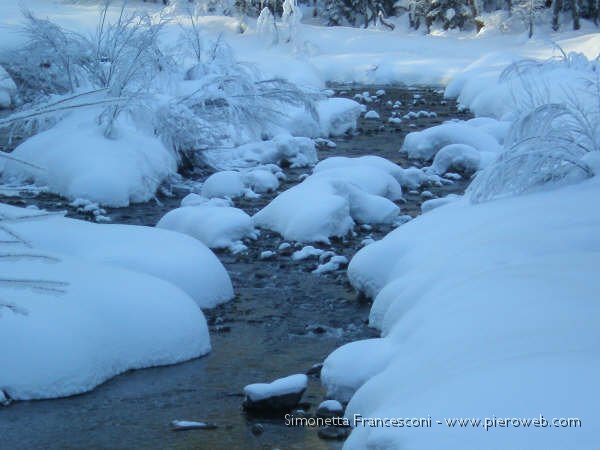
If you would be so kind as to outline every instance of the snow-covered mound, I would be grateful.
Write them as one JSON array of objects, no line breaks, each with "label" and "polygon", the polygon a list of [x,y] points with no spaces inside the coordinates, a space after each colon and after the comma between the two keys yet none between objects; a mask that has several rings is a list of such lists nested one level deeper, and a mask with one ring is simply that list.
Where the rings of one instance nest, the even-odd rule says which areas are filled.
[{"label": "snow-covered mound", "polygon": [[367,155],[359,157],[340,157],[342,156],[331,157],[321,161],[314,167],[313,172],[316,173],[323,171],[334,169],[339,169],[356,167],[360,168],[365,166],[372,167],[385,172],[394,177],[402,187],[406,187],[411,189],[415,189],[425,182],[434,179],[422,170],[415,167],[405,169],[389,160],[375,155]]},{"label": "snow-covered mound", "polygon": [[268,164],[240,171],[228,170],[217,172],[207,178],[202,187],[201,192],[202,196],[206,198],[226,198],[233,199],[245,195],[253,195],[276,190],[279,186],[279,177],[285,176],[279,167],[274,164]]},{"label": "snow-covered mound", "polygon": [[302,167],[314,165],[317,161],[317,153],[313,140],[305,137],[294,137],[290,135],[282,134],[271,140],[254,142],[246,144],[230,149],[205,150],[202,154],[208,164],[218,169],[236,169],[260,166],[259,165],[288,163],[293,167]]},{"label": "snow-covered mound", "polygon": [[5,180],[32,181],[39,185],[48,186],[50,191],[71,199],[83,198],[104,205],[116,207],[128,206],[130,202],[145,202],[154,197],[157,188],[164,179],[176,171],[176,161],[174,157],[157,138],[147,136],[133,127],[122,123],[119,127],[118,136],[114,139],[109,139],[104,136],[102,131],[86,113],[81,119],[76,113],[51,128],[28,139],[14,150],[12,156],[30,164],[23,164],[13,161],[7,161],[2,175]]},{"label": "snow-covered mound", "polygon": [[216,205],[209,202],[203,204],[191,206],[184,206],[170,211],[160,219],[156,226],[158,228],[166,229],[186,234],[199,240],[211,248],[228,248],[234,251],[245,249],[241,241],[245,238],[256,238],[257,234],[250,216],[240,209],[221,205]]},{"label": "snow-covered mound", "polygon": [[227,272],[215,255],[203,244],[197,240],[179,233],[150,227],[128,225],[98,224],[63,217],[59,215],[43,216],[34,220],[18,220],[19,217],[43,213],[36,213],[26,209],[0,204],[0,214],[7,218],[17,219],[9,223],[10,228],[33,247],[40,250],[73,256],[92,262],[109,264],[160,278],[179,287],[194,299],[201,308],[208,308],[233,298],[233,289]]},{"label": "snow-covered mound", "polygon": [[[594,395],[600,375],[600,351],[596,344],[600,338],[600,281],[596,275],[600,259],[600,209],[585,206],[596,204],[600,191],[600,180],[596,177],[576,185],[473,205],[463,198],[426,213],[359,251],[349,264],[348,275],[354,287],[375,298],[370,317],[371,325],[382,330],[382,338],[371,344],[352,343],[335,351],[326,362],[322,373],[329,391],[344,398],[350,390],[359,388],[348,405],[346,416],[360,414],[366,417],[432,417],[434,429],[357,427],[345,445],[348,449],[372,447],[426,449],[446,447],[467,448],[520,448],[525,441],[528,449],[548,450],[569,448],[592,449],[598,446],[594,428],[584,425],[600,420]],[[546,429],[526,426],[514,431],[498,428],[465,430],[434,423],[449,418],[539,418],[541,413],[545,418],[580,418],[583,427]],[[366,362],[360,369],[368,373],[367,380],[349,376],[357,371],[357,361]]]},{"label": "snow-covered mound", "polygon": [[342,237],[351,230],[355,222],[364,223],[392,223],[398,215],[400,209],[391,201],[401,199],[402,189],[396,179],[387,172],[372,165],[365,164],[334,168],[323,166],[301,183],[280,194],[268,205],[252,217],[257,226],[277,231],[286,239],[302,242],[329,242],[329,238],[333,236]]},{"label": "snow-covered mound", "polygon": [[463,121],[452,121],[420,131],[408,133],[405,138],[402,149],[412,158],[417,158],[425,160],[430,160],[434,158],[438,151],[451,144],[462,144],[467,145],[479,152],[492,155],[496,154],[501,150],[501,146],[495,136],[487,132],[483,129]]},{"label": "snow-covered mound", "polygon": [[21,400],[60,397],[85,392],[114,376],[129,370],[180,362],[205,354],[211,350],[207,325],[204,316],[193,300],[182,290],[171,284],[152,276],[73,257],[22,247],[11,246],[11,253],[24,255],[0,259],[0,353],[2,357],[2,368],[0,372],[0,386],[12,399]]},{"label": "snow-covered mound", "polygon": [[236,171],[227,170],[215,173],[207,178],[202,187],[201,194],[207,198],[234,198],[242,196],[246,190],[241,173]]},{"label": "snow-covered mound", "polygon": [[17,88],[14,82],[10,76],[2,66],[0,66],[0,109],[10,108],[13,103],[13,99],[17,92]]},{"label": "snow-covered mound", "polygon": [[334,97],[316,102],[316,108],[319,118],[321,129],[322,136],[340,136],[356,128],[356,123],[362,112],[362,106],[354,100]]},{"label": "snow-covered mound", "polygon": [[469,174],[473,173],[490,162],[485,159],[493,159],[493,154],[490,152],[480,152],[471,146],[464,144],[450,144],[440,149],[435,156],[430,169],[434,173],[442,175],[449,171],[457,171]]}]

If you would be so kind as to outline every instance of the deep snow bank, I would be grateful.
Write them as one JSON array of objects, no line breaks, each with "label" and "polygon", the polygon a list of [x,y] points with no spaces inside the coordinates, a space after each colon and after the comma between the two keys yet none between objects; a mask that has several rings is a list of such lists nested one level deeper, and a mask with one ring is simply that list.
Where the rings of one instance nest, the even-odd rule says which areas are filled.
[{"label": "deep snow bank", "polygon": [[118,134],[114,139],[107,139],[89,114],[74,113],[55,126],[28,139],[20,145],[10,155],[28,164],[24,164],[10,160],[5,164],[2,176],[5,181],[27,182],[32,181],[41,186],[47,186],[53,192],[72,200],[82,198],[104,205],[116,207],[128,206],[130,202],[144,202],[153,198],[158,187],[166,177],[175,173],[177,168],[176,160],[172,152],[169,152],[158,138],[146,135],[132,126],[120,123]]},{"label": "deep snow bank", "polygon": [[[211,307],[233,298],[233,289],[227,272],[215,255],[201,242],[182,234],[155,228],[130,225],[96,224],[55,215],[32,220],[17,220],[10,224],[10,228],[36,249],[77,257],[91,262],[108,264],[151,275],[169,282],[179,287],[194,299],[201,308]],[[0,205],[0,214],[7,218],[17,218],[25,214],[30,214],[31,210]]]},{"label": "deep snow bank", "polygon": [[211,350],[207,325],[202,312],[188,295],[173,285],[157,278],[128,270],[90,262],[77,258],[37,250],[23,249],[23,253],[42,255],[5,258],[0,259],[0,353],[3,357],[0,372],[0,387],[14,399],[25,400],[73,395],[87,391],[110,378],[127,370],[174,363],[200,356]]},{"label": "deep snow bank", "polygon": [[174,363],[200,356],[211,350],[207,324],[199,306],[208,307],[232,297],[231,283],[222,265],[208,249],[193,239],[176,233],[145,227],[109,225],[99,225],[48,214],[43,211],[0,205],[0,350],[3,360],[0,370],[0,389],[11,398],[20,400],[66,396],[88,391],[106,380],[127,370]]},{"label": "deep snow bank", "polygon": [[[583,183],[555,190],[472,205],[463,199],[435,209],[398,228],[382,240],[363,248],[351,261],[347,274],[355,287],[375,298],[370,319],[372,325],[382,330],[383,337],[365,346],[353,342],[335,351],[326,361],[323,369],[324,381],[330,393],[346,396],[354,389],[358,390],[348,405],[347,416],[359,413],[366,417],[432,417],[442,421],[448,417],[538,417],[541,413],[547,418],[575,417],[582,420],[582,428],[464,429],[433,425],[433,429],[356,427],[345,448],[498,448],[560,449],[573,447],[590,450],[596,445],[594,424],[599,418],[593,394],[600,374],[600,353],[596,344],[599,338],[600,306],[597,301],[600,285],[596,272],[600,259],[600,210],[591,207],[600,195],[600,183],[597,177]],[[364,362],[360,373],[370,375],[351,377],[358,361]]]}]

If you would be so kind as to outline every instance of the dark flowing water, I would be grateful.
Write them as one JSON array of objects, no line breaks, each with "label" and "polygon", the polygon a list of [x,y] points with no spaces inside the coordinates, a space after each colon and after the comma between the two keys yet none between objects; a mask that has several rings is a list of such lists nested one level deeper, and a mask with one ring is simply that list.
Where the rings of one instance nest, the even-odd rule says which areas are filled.
[{"label": "dark flowing water", "polygon": [[[294,373],[306,372],[313,364],[320,363],[333,350],[346,342],[376,336],[376,332],[366,326],[370,305],[359,299],[348,283],[343,269],[321,276],[310,274],[317,264],[314,260],[292,261],[289,254],[280,254],[271,260],[259,260],[261,250],[274,250],[283,240],[276,234],[263,231],[259,240],[248,244],[248,254],[238,255],[223,252],[217,253],[230,274],[237,295],[233,301],[205,313],[210,325],[213,351],[205,357],[177,365],[130,372],[116,377],[89,393],[64,399],[15,403],[5,408],[0,407],[0,449],[163,449],[167,448],[182,449],[339,449],[343,443],[320,440],[315,429],[285,427],[283,417],[268,418],[247,417],[241,409],[243,386],[250,383],[267,381]],[[335,140],[337,147],[320,149],[320,157],[374,154],[393,160],[405,167],[412,165],[398,151],[407,132],[422,129],[452,118],[468,118],[467,114],[458,111],[453,101],[444,101],[440,94],[429,88],[387,88],[385,96],[368,107],[380,113],[382,120],[360,120],[357,134]],[[178,206],[184,192],[176,192],[175,197],[161,198],[161,205],[155,202],[107,211],[114,223],[127,223],[153,226],[164,213]],[[335,240],[328,248],[349,258],[359,249],[361,240],[368,236],[378,239],[390,231],[391,227],[374,227],[370,230],[357,229],[357,235],[343,240]],[[30,198],[0,197],[0,201],[21,206],[32,204],[47,209],[69,209],[69,216],[84,218],[57,197],[45,194]],[[389,100],[402,100],[401,112],[424,110],[437,112],[437,118],[421,118],[395,125],[386,123],[391,111],[385,104]],[[219,425],[215,430],[171,431],[170,422],[176,419],[209,421]],[[317,377],[311,375],[308,389],[303,399],[311,414],[325,397]],[[420,213],[421,195],[406,193],[401,213],[415,216]],[[460,181],[451,185],[422,187],[438,196],[463,192],[466,182]],[[259,199],[236,202],[236,206],[252,214],[266,204],[275,195],[266,195]],[[339,95],[352,97],[356,93],[368,90],[373,94],[377,87],[338,87]],[[306,170],[290,170],[282,189],[292,186]],[[252,434],[252,426],[257,423],[263,424],[264,432],[259,435]],[[417,105],[412,105],[415,93],[421,96]]]}]

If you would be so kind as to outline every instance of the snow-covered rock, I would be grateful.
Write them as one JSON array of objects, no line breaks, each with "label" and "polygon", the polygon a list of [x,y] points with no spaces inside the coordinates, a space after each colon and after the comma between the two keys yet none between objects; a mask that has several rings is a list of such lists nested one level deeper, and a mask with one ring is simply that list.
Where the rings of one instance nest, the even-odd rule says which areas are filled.
[{"label": "snow-covered rock", "polygon": [[[203,308],[209,308],[233,298],[233,289],[227,272],[215,255],[203,244],[197,240],[179,233],[152,227],[110,224],[99,224],[63,217],[59,215],[45,216],[43,211],[36,211],[0,204],[0,215],[12,221],[7,225],[33,247],[45,251],[68,255],[92,262],[112,265],[157,277],[176,285],[189,295]],[[19,218],[34,215],[41,215],[33,220],[25,220]]]},{"label": "snow-covered rock", "polygon": [[348,259],[344,256],[340,255],[335,255],[326,262],[318,265],[316,269],[311,272],[317,274],[321,274],[331,272],[339,269],[341,265],[345,265],[348,263]]},{"label": "snow-covered rock", "polygon": [[27,139],[12,152],[11,156],[27,163],[23,164],[12,160],[7,161],[2,172],[2,179],[23,182],[31,181],[41,186],[48,186],[50,191],[71,199],[84,198],[103,205],[118,207],[126,206],[133,202],[144,202],[153,198],[158,187],[166,177],[176,172],[177,166],[173,153],[167,150],[158,138],[146,135],[128,124],[119,122],[117,136],[113,139],[107,139],[88,113],[71,115],[52,128]]},{"label": "snow-covered rock", "polygon": [[345,196],[338,194],[338,190],[327,180],[320,180],[307,182],[308,178],[302,183],[287,190],[280,194],[268,205],[253,216],[254,224],[259,227],[273,230],[282,235],[285,239],[303,242],[320,242],[329,243],[329,236],[343,236],[353,227],[354,222],[350,216],[349,204]]},{"label": "snow-covered rock", "polygon": [[[243,173],[243,182],[246,187],[257,193],[262,193],[275,191],[279,186],[279,179],[273,171],[267,168],[259,167],[259,168],[248,170]],[[275,173],[281,173],[280,171]]]},{"label": "snow-covered rock", "polygon": [[490,157],[484,158],[482,155],[483,152],[478,151],[470,145],[462,144],[450,144],[440,149],[435,156],[432,164],[430,168],[435,174],[444,174],[450,170],[457,171],[468,174],[472,174],[481,168],[484,164],[482,160],[488,161],[494,157],[489,151],[484,153]]},{"label": "snow-covered rock", "polygon": [[321,126],[321,132],[323,136],[340,136],[356,128],[356,123],[362,112],[361,105],[353,100],[345,98],[328,98],[328,99],[317,102],[316,107]]},{"label": "snow-covered rock", "polygon": [[324,253],[324,250],[320,249],[314,247],[309,245],[310,246],[304,246],[301,250],[295,251],[292,255],[292,260],[297,261],[306,259],[312,257],[318,257]]},{"label": "snow-covered rock", "polygon": [[501,150],[501,146],[495,138],[480,128],[474,127],[465,122],[459,121],[446,123],[420,131],[410,133],[406,136],[402,149],[412,158],[417,158],[425,160],[429,160],[433,159],[437,152],[444,147],[451,144],[466,144],[481,152],[488,152],[497,153]]},{"label": "snow-covered rock", "polygon": [[283,411],[290,410],[297,405],[307,387],[308,381],[308,377],[304,374],[296,374],[275,380],[269,383],[257,383],[248,385],[244,387],[245,399],[243,405],[246,410],[259,411]]},{"label": "snow-covered rock", "polygon": [[364,114],[364,118],[368,120],[375,120],[380,118],[380,116],[377,112],[373,110],[369,110]]},{"label": "snow-covered rock", "polygon": [[342,415],[344,411],[344,409],[342,405],[339,401],[335,400],[325,400],[319,404],[315,413],[316,416],[325,418],[330,417],[338,417]]},{"label": "snow-covered rock", "polygon": [[304,137],[295,137],[288,134],[282,134],[273,138],[272,140],[253,142],[230,149],[207,150],[203,152],[203,157],[209,165],[221,170],[226,169],[233,169],[237,170],[271,164],[280,165],[283,161],[294,167],[305,167],[314,165],[318,161],[314,140]]},{"label": "snow-covered rock", "polygon": [[388,173],[372,165],[357,165],[353,163],[344,167],[332,165],[329,169],[325,163],[312,175],[299,184],[278,195],[272,202],[253,216],[254,223],[258,226],[276,231],[286,239],[302,242],[318,242],[329,243],[329,238],[333,236],[341,237],[351,229],[355,222],[364,223],[393,223],[399,212],[399,208],[391,201],[400,199],[402,194],[401,185]]},{"label": "snow-covered rock", "polygon": [[193,206],[185,206],[170,211],[159,220],[156,227],[186,234],[197,239],[210,248],[237,248],[244,238],[256,239],[257,233],[253,226],[252,219],[241,209],[225,206],[216,206],[208,204]]},{"label": "snow-covered rock", "polygon": [[201,189],[201,195],[207,198],[234,198],[242,196],[246,190],[246,189],[241,172],[235,171],[227,170],[214,173],[206,179]]}]

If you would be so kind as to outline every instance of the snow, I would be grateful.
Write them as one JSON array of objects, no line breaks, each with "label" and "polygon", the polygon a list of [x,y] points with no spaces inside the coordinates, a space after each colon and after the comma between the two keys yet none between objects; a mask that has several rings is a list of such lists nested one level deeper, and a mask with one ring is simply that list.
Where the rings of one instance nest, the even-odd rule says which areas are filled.
[{"label": "snow", "polygon": [[[98,264],[108,264],[157,277],[176,285],[194,299],[201,308],[209,308],[233,298],[233,289],[226,270],[216,257],[205,245],[194,239],[179,233],[150,227],[129,225],[99,224],[64,217],[60,215],[42,216],[35,220],[19,220],[10,224],[10,228],[35,248],[44,251],[67,255]],[[13,220],[24,215],[39,214],[44,213],[0,204],[0,214]]]},{"label": "snow", "polygon": [[207,198],[219,197],[222,198],[231,198],[231,199],[242,196],[246,190],[241,173],[236,171],[220,171],[208,177],[204,183],[201,190],[201,195]]},{"label": "snow", "polygon": [[339,255],[335,255],[329,259],[326,263],[320,264],[318,266],[312,273],[317,274],[321,274],[330,272],[335,271],[339,269],[341,265],[345,265],[348,263],[348,259],[344,256]]},{"label": "snow", "polygon": [[[243,173],[243,184],[253,191],[260,194],[261,193],[271,192],[277,190],[279,186],[279,179],[277,175],[283,175],[283,173],[279,167],[265,167],[264,166],[251,170],[249,170]],[[274,168],[275,173],[272,172]]]},{"label": "snow", "polygon": [[318,405],[317,410],[322,410],[332,412],[340,412],[340,413],[344,411],[342,404],[336,400],[325,400]]},{"label": "snow", "polygon": [[362,112],[361,105],[351,99],[341,98],[328,98],[328,99],[316,102],[316,107],[320,123],[322,136],[342,136],[347,132],[355,129],[357,120]]},{"label": "snow", "polygon": [[[202,313],[191,298],[180,289],[169,283],[148,275],[36,249],[34,253],[43,255],[48,259],[18,258],[0,261],[0,270],[4,279],[56,280],[63,292],[55,292],[49,282],[36,281],[30,289],[27,285],[2,283],[2,297],[20,308],[16,311],[0,307],[0,350],[3,356],[3,369],[0,373],[0,385],[13,399],[20,400],[61,397],[85,392],[114,376],[129,370],[174,363],[200,356],[210,351],[208,330]],[[43,287],[34,288],[37,282]]]},{"label": "snow", "polygon": [[[451,170],[459,170],[464,173],[474,173],[482,167],[482,153],[478,151],[470,145],[462,144],[452,144],[442,147],[435,156],[432,164],[430,168],[434,173],[442,175]],[[491,152],[484,153],[491,156],[487,159],[493,159]]]},{"label": "snow", "polygon": [[[326,359],[322,375],[325,386],[335,399],[347,399],[355,391],[346,411],[347,418],[358,412],[366,417],[459,417],[551,417],[579,417],[584,424],[597,420],[597,411],[589,393],[595,391],[600,369],[600,353],[595,344],[599,337],[600,306],[595,302],[600,286],[595,270],[599,262],[600,211],[582,206],[593,204],[600,193],[598,177],[577,184],[547,191],[472,205],[467,198],[456,199],[415,219],[358,252],[349,265],[348,274],[352,285],[374,299],[369,324],[382,330],[382,338],[346,344]],[[356,427],[345,448],[363,448],[385,442],[417,449],[431,449],[455,441],[463,448],[488,448],[491,442],[499,448],[517,448],[525,438],[530,449],[567,449],[576,438],[579,448],[595,448],[594,430],[558,428],[549,433],[531,428],[509,433],[493,429],[485,433],[442,427],[416,432],[412,430]]]},{"label": "snow", "polygon": [[252,198],[259,194],[274,191],[279,187],[279,178],[284,178],[285,176],[279,167],[274,164],[261,165],[254,168],[237,170],[227,170],[216,172],[207,178],[201,188],[201,195],[208,199],[220,198],[227,199],[234,199],[243,196]]},{"label": "snow", "polygon": [[367,339],[349,343],[337,349],[328,356],[324,362],[321,372],[321,380],[323,385],[327,390],[327,396],[343,403],[348,402],[359,387],[371,378],[381,372],[388,364],[394,352],[393,346],[386,339]]},{"label": "snow", "polygon": [[[142,232],[146,227],[129,227],[137,232],[133,235],[114,225],[100,225],[47,215],[42,211],[0,205],[2,224],[10,233],[3,231],[3,240],[17,236],[23,243],[10,245],[11,251],[0,259],[0,298],[0,351],[3,356],[3,369],[0,373],[0,386],[12,399],[21,400],[61,397],[88,391],[112,377],[128,370],[180,362],[206,354],[211,348],[206,321],[196,302],[219,294],[211,290],[218,285],[218,279],[204,283],[202,297],[194,299],[180,287],[168,272],[172,268],[185,272],[194,259],[201,258],[209,270],[207,257],[174,234]],[[147,247],[157,247],[161,256],[157,259]],[[162,268],[159,274],[152,274],[152,265]],[[143,268],[141,261],[151,258],[155,259]]]},{"label": "snow", "polygon": [[317,160],[317,154],[313,140],[305,137],[295,137],[288,134],[281,134],[270,140],[249,143],[230,149],[207,150],[203,152],[204,159],[212,166],[218,169],[234,169],[251,168],[271,164],[280,164],[287,161],[292,167],[304,167],[316,164]]},{"label": "snow", "polygon": [[460,196],[454,194],[450,194],[440,198],[435,198],[428,200],[424,201],[421,205],[421,209],[422,213],[424,213],[436,208],[444,205],[460,198]]},{"label": "snow", "polygon": [[486,152],[497,153],[501,150],[501,146],[495,138],[481,129],[470,125],[466,122],[462,121],[449,122],[420,131],[408,133],[405,139],[402,148],[411,158],[417,158],[425,160],[431,160],[444,147],[451,144],[459,144],[468,145],[480,152]]},{"label": "snow", "polygon": [[259,255],[259,259],[263,260],[266,259],[270,259],[276,256],[276,252],[268,250],[264,251],[262,251]]},{"label": "snow", "polygon": [[157,223],[156,228],[170,230],[185,234],[197,239],[210,248],[218,249],[222,248],[237,249],[243,239],[248,238],[256,239],[257,233],[253,226],[252,219],[241,209],[225,206],[217,206],[206,203],[202,205],[185,206],[169,211]]},{"label": "snow", "polygon": [[291,244],[287,242],[283,242],[278,246],[278,250],[282,251],[287,249],[291,247]]},{"label": "snow", "polygon": [[384,158],[373,155],[365,155],[358,157],[344,157],[340,156],[332,157],[322,160],[314,167],[313,172],[317,174],[323,171],[338,169],[354,168],[355,172],[361,172],[361,167],[368,166],[386,172],[397,180],[401,187],[414,188],[418,187],[426,181],[434,179],[422,170],[415,167],[404,168]]},{"label": "snow", "polygon": [[11,160],[7,161],[1,173],[3,181],[15,181],[23,183],[32,181],[39,186],[48,186],[50,191],[72,200],[82,198],[104,205],[115,207],[122,207],[134,202],[144,202],[153,198],[158,187],[164,179],[176,172],[176,159],[157,138],[148,136],[122,120],[119,126],[118,136],[113,139],[107,139],[88,113],[73,113],[55,126],[28,139],[17,147],[10,155],[28,164],[24,164]]},{"label": "snow", "polygon": [[317,257],[323,254],[325,252],[322,250],[314,247],[309,245],[310,246],[304,246],[301,250],[295,251],[292,255],[292,260],[297,261],[306,259],[312,257]]},{"label": "snow", "polygon": [[365,119],[378,119],[380,118],[379,114],[375,111],[374,110],[370,110],[366,112],[364,116]]},{"label": "snow", "polygon": [[[353,162],[349,163],[343,159],[337,159],[335,163],[329,164],[325,161],[315,168],[315,173],[307,178],[301,183],[281,193],[269,204],[252,217],[256,226],[276,231],[286,239],[305,243],[316,242],[329,243],[329,238],[333,236],[341,237],[350,231],[355,223],[393,223],[399,213],[399,208],[392,202],[401,198],[402,190],[396,179],[386,171],[376,167],[379,165],[392,169],[393,163],[380,159],[373,159],[377,163],[360,165]],[[337,167],[337,162],[348,165],[344,167]]]},{"label": "snow", "polygon": [[270,383],[257,383],[248,385],[244,387],[244,393],[249,399],[255,402],[273,397],[289,394],[300,393],[306,389],[308,382],[308,377],[304,374],[296,374],[275,380]]}]

